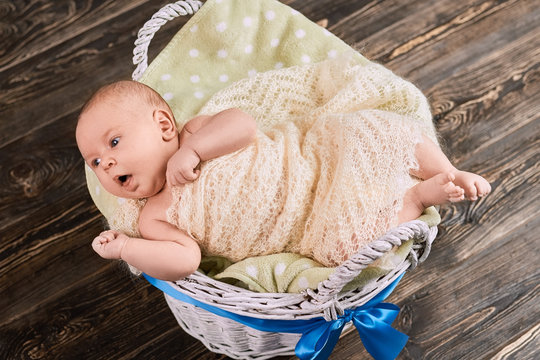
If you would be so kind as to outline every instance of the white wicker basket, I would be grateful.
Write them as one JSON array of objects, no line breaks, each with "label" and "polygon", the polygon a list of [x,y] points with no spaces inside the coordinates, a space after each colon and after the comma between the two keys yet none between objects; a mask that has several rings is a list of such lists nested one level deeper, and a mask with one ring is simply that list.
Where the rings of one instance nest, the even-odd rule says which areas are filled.
[{"label": "white wicker basket", "polygon": [[[317,290],[307,290],[301,294],[277,293],[257,293],[212,279],[198,272],[181,281],[167,283],[175,290],[197,301],[228,312],[253,318],[276,320],[307,320],[321,317],[328,321],[335,320],[344,314],[346,310],[360,307],[378,294],[407,270],[414,267],[428,256],[433,241],[437,233],[437,226],[429,227],[425,222],[415,220],[396,227],[342,264],[330,278],[319,284]],[[301,334],[292,333],[260,331],[231,319],[213,313],[165,294],[166,301],[181,327],[188,333],[199,340],[211,351],[224,354],[237,359],[265,359],[282,355],[292,355]],[[137,66],[132,76],[134,80],[138,80],[147,67],[147,50],[154,33],[166,22],[178,16],[192,14],[196,12],[203,3],[189,0],[166,5],[155,14],[140,30],[135,45],[133,63]],[[416,240],[407,259],[390,273],[364,287],[348,291],[342,291],[343,287],[353,279],[365,268],[393,247],[397,246],[412,238]]]}]

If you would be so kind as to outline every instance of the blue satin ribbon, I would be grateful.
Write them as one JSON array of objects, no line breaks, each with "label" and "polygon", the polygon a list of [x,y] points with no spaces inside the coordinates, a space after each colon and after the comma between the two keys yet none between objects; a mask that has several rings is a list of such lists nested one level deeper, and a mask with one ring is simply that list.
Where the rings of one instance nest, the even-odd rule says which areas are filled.
[{"label": "blue satin ribbon", "polygon": [[234,320],[245,325],[261,331],[291,333],[298,333],[302,334],[295,349],[296,355],[302,360],[319,360],[328,358],[336,344],[345,325],[351,320],[354,324],[367,351],[377,360],[395,359],[404,347],[408,340],[408,336],[394,329],[391,325],[399,313],[399,307],[393,304],[381,302],[393,291],[404,274],[400,276],[368,302],[360,307],[345,310],[344,315],[339,316],[337,320],[327,321],[320,317],[304,320],[284,320],[262,319],[236,314],[199,301],[175,289],[168,282],[156,279],[146,274],[142,274],[153,285],[174,298],[196,306],[220,316]]}]

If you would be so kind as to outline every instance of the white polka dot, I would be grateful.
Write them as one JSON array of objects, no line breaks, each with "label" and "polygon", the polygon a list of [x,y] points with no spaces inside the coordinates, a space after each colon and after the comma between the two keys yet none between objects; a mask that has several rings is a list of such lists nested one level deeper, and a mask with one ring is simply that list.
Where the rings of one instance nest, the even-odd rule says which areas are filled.
[{"label": "white polka dot", "polygon": [[216,3],[222,3],[222,0],[215,0]]},{"label": "white polka dot", "polygon": [[265,16],[268,21],[269,20],[273,20],[275,17],[275,12],[271,10],[270,10],[265,13]]},{"label": "white polka dot", "polygon": [[224,49],[220,49],[217,53],[218,57],[223,58],[227,57],[228,54],[226,50]]},{"label": "white polka dot", "polygon": [[285,65],[281,62],[277,62],[274,67],[275,69],[279,69],[283,68],[283,65]]},{"label": "white polka dot", "polygon": [[229,78],[227,74],[223,74],[219,76],[219,81],[222,82],[227,82]]},{"label": "white polka dot", "polygon": [[255,76],[257,73],[258,72],[254,69],[252,69],[248,71],[248,76],[251,77]]},{"label": "white polka dot", "polygon": [[161,76],[161,80],[163,81],[166,81],[171,79],[171,74],[164,74]]},{"label": "white polka dot", "polygon": [[192,57],[197,57],[199,55],[199,51],[196,49],[192,49],[189,51],[189,55]]},{"label": "white polka dot", "polygon": [[303,56],[302,54],[301,61],[304,63],[309,63],[311,60],[309,56],[304,54]]},{"label": "white polka dot", "polygon": [[256,266],[250,265],[251,266],[247,266],[246,269],[247,274],[251,276],[256,278],[258,273],[258,270]]},{"label": "white polka dot", "polygon": [[216,30],[219,32],[224,32],[227,28],[227,24],[225,22],[221,22],[216,25]]},{"label": "white polka dot", "polygon": [[286,265],[283,263],[277,263],[274,269],[275,276],[276,275],[278,276],[283,274],[286,268]]},{"label": "white polka dot", "polygon": [[101,189],[99,185],[95,187],[95,194],[99,196],[101,191]]},{"label": "white polka dot", "polygon": [[164,94],[163,97],[164,99],[168,101],[169,100],[171,100],[174,96],[174,94],[170,92],[168,92]]},{"label": "white polka dot", "polygon": [[198,28],[198,25],[196,24],[194,25],[190,28],[190,30],[192,33],[197,32]]},{"label": "white polka dot", "polygon": [[302,265],[302,269],[305,269],[303,270],[311,268],[311,265],[307,263]]},{"label": "white polka dot", "polygon": [[120,198],[117,198],[117,201],[119,205],[123,205],[126,201],[126,199],[122,198],[118,197]]},{"label": "white polka dot", "polygon": [[294,16],[298,15],[299,13],[300,12],[294,9],[291,9],[291,14]]},{"label": "white polka dot", "polygon": [[395,254],[389,258],[390,262],[395,266],[398,266],[402,261],[402,257],[396,254]]},{"label": "white polka dot", "polygon": [[276,47],[278,46],[280,41],[279,40],[278,38],[273,38],[275,39],[272,39],[270,43],[271,47]]},{"label": "white polka dot", "polygon": [[200,79],[199,75],[193,75],[190,77],[190,81],[193,83],[197,83],[201,80]]},{"label": "white polka dot", "polygon": [[198,99],[202,99],[204,96],[203,92],[199,91],[196,91],[194,94],[194,96]]},{"label": "white polka dot", "polygon": [[331,33],[328,29],[324,28],[323,30],[323,34],[326,36],[330,36],[331,34]]},{"label": "white polka dot", "polygon": [[298,29],[295,33],[295,34],[297,38],[301,38],[305,37],[306,33],[303,29]]},{"label": "white polka dot", "polygon": [[253,46],[251,45],[247,45],[244,50],[246,54],[248,54],[253,52]]},{"label": "white polka dot", "polygon": [[301,288],[305,289],[309,287],[309,282],[306,277],[300,277],[298,281],[298,286]]},{"label": "white polka dot", "polygon": [[250,27],[252,24],[252,18],[250,17],[245,17],[243,20],[243,25],[246,27]]},{"label": "white polka dot", "polygon": [[328,53],[328,57],[331,58],[336,58],[337,54],[337,51],[335,50],[330,50]]}]

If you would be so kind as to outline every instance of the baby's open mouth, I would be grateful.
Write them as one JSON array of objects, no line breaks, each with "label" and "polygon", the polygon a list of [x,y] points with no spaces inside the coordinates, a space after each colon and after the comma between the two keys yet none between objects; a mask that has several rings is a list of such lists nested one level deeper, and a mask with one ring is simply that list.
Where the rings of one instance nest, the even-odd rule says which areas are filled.
[{"label": "baby's open mouth", "polygon": [[126,182],[130,179],[131,175],[120,175],[122,176],[118,176],[118,178],[117,178],[120,184],[122,185],[126,184]]}]

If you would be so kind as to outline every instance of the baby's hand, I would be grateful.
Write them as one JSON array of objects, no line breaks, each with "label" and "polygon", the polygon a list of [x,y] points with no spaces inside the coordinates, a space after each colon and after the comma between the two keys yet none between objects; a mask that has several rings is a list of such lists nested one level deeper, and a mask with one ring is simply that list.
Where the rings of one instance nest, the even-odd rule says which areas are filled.
[{"label": "baby's hand", "polygon": [[93,240],[92,244],[92,248],[102,257],[106,259],[121,259],[121,253],[129,237],[126,235],[113,230],[108,230],[103,232]]},{"label": "baby's hand", "polygon": [[200,159],[197,153],[189,147],[181,146],[177,152],[170,158],[167,165],[166,178],[168,183],[173,186],[184,184],[195,180],[199,177],[200,170],[196,169],[200,162]]}]

